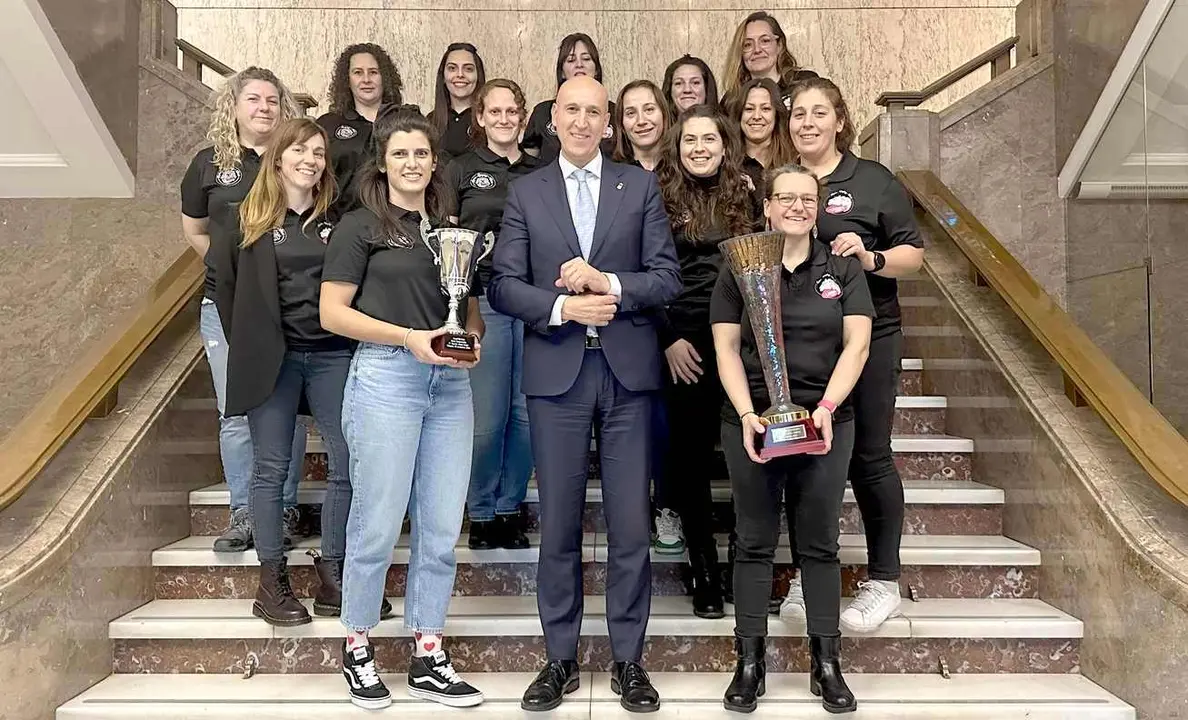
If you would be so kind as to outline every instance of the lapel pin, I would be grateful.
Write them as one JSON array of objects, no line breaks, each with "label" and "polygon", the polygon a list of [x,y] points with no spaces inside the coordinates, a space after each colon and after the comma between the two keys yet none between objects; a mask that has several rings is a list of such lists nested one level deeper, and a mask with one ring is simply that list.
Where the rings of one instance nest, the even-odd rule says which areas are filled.
[{"label": "lapel pin", "polygon": [[620,182],[616,184],[616,190],[622,190],[624,186],[625,185],[621,182]]}]

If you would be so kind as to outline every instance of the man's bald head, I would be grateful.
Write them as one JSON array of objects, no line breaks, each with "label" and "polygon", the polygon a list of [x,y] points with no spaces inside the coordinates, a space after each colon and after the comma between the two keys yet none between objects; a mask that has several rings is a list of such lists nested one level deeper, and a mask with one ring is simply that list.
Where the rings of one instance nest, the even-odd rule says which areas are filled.
[{"label": "man's bald head", "polygon": [[595,157],[609,127],[608,92],[596,79],[586,76],[578,76],[566,81],[559,89],[552,112],[552,119],[565,156],[573,164],[582,167]]}]

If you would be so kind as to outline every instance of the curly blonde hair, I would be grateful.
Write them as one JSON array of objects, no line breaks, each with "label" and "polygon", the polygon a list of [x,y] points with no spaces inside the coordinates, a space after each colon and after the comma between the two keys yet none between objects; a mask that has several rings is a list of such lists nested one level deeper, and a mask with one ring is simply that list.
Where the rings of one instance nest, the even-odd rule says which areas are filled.
[{"label": "curly blonde hair", "polygon": [[304,115],[294,96],[273,72],[264,68],[251,66],[228,77],[221,87],[213,91],[210,98],[211,116],[206,138],[214,147],[214,163],[220,171],[230,170],[241,166],[242,152],[235,109],[237,101],[245,85],[252,81],[262,81],[270,83],[276,87],[280,97],[280,115],[277,120],[277,128],[286,121]]}]

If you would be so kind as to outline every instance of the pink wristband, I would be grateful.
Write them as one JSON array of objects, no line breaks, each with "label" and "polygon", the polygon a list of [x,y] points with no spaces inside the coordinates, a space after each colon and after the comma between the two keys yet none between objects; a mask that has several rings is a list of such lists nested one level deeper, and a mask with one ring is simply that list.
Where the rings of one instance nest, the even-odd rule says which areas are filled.
[{"label": "pink wristband", "polygon": [[818,404],[818,407],[824,408],[829,412],[831,416],[834,415],[837,409],[837,405],[831,401],[823,398]]}]

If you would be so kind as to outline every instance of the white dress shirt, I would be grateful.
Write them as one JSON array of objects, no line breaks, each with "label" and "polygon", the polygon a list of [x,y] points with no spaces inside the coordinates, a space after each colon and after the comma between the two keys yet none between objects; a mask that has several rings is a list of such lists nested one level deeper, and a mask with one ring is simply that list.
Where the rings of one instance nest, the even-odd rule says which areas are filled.
[{"label": "white dress shirt", "polygon": [[[578,200],[579,182],[571,176],[578,167],[569,161],[562,152],[559,156],[560,170],[565,183],[567,197],[573,223],[577,226],[576,210]],[[582,168],[591,174],[587,182],[594,206],[597,211],[600,197],[603,155],[600,150],[591,161]],[[562,325],[562,306],[569,295],[561,294],[555,301],[549,323],[553,327]],[[610,294],[621,299],[622,291],[620,282],[614,273],[605,273],[611,286]],[[588,327],[587,331],[588,335],[597,336],[596,328]]]}]

